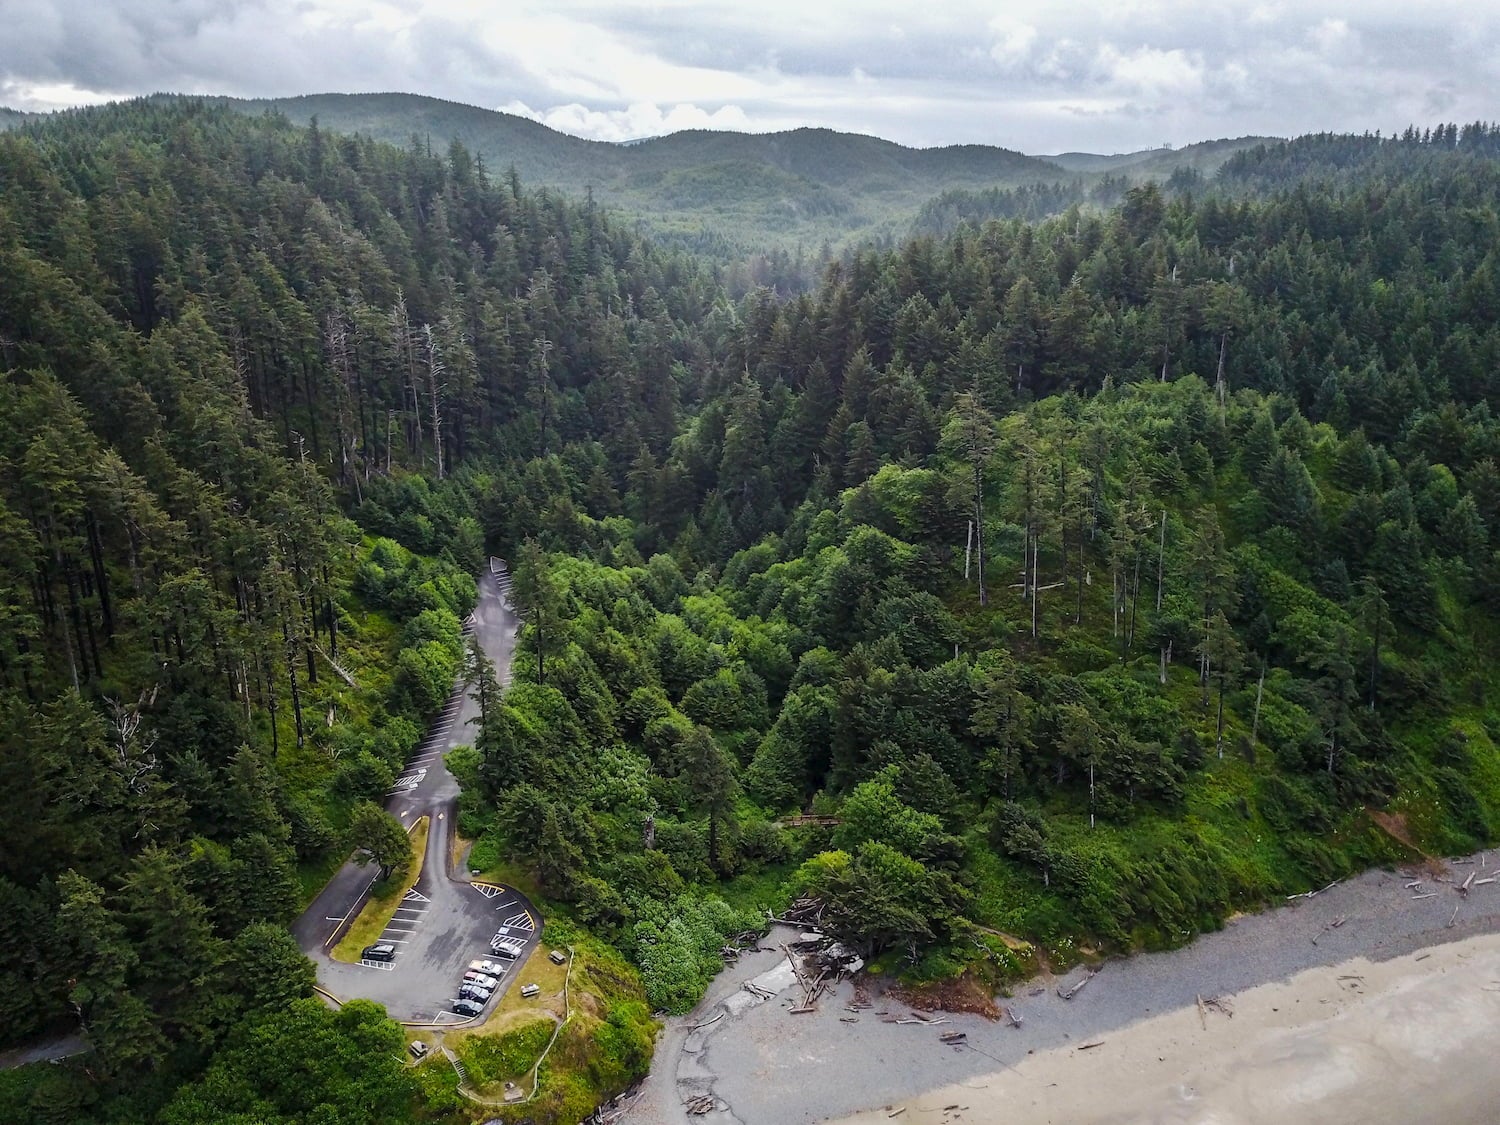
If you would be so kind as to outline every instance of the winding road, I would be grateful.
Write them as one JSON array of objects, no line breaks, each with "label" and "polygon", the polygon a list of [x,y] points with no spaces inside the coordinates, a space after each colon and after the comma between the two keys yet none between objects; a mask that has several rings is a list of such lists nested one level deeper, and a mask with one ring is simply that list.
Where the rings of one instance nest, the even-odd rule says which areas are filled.
[{"label": "winding road", "polygon": [[[471,882],[465,870],[454,871],[453,825],[460,787],[442,759],[455,746],[472,742],[479,707],[469,697],[467,683],[460,683],[426,738],[414,752],[387,799],[387,810],[409,828],[425,815],[429,820],[427,844],[420,876],[377,941],[395,945],[397,955],[391,963],[334,961],[331,951],[361,907],[376,875],[372,867],[346,862],[290,928],[303,951],[315,962],[319,986],[336,999],[367,998],[384,1004],[391,1017],[407,1024],[456,1024],[468,1022],[451,1012],[451,1002],[468,961],[490,955],[490,939],[501,932],[518,952],[501,987],[510,987],[540,935],[542,918],[526,898],[511,887]],[[495,667],[500,686],[506,686],[520,622],[508,600],[510,581],[503,564],[495,559],[478,581],[478,601],[470,622],[472,632]]]}]

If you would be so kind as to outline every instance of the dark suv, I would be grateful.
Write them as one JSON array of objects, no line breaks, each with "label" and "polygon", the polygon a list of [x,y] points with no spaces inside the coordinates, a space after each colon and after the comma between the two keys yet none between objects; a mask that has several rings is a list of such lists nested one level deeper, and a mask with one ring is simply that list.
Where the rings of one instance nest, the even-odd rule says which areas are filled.
[{"label": "dark suv", "polygon": [[389,962],[393,961],[396,950],[393,944],[375,944],[364,948],[361,954],[362,960]]},{"label": "dark suv", "polygon": [[454,1001],[451,1009],[458,1014],[471,1017],[481,1015],[484,1005],[468,999],[461,998]]}]

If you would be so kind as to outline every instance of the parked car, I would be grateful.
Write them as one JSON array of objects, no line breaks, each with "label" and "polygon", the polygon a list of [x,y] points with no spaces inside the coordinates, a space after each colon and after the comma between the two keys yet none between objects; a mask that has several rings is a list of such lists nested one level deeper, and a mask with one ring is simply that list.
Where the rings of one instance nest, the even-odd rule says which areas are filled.
[{"label": "parked car", "polygon": [[498,985],[499,981],[495,977],[472,970],[464,975],[464,983],[474,985],[492,990]]},{"label": "parked car", "polygon": [[477,959],[469,963],[468,970],[481,973],[491,976],[498,977],[507,971],[507,967],[487,959]]},{"label": "parked car", "polygon": [[483,1010],[483,1004],[464,998],[459,998],[452,1004],[452,1010],[458,1014],[471,1017],[480,1015]]},{"label": "parked car", "polygon": [[360,955],[363,960],[390,962],[394,960],[396,950],[393,944],[375,944],[365,947]]},{"label": "parked car", "polygon": [[459,997],[472,1000],[481,1004],[486,1003],[492,994],[492,990],[475,985],[464,985],[459,990]]},{"label": "parked car", "polygon": [[519,955],[520,950],[524,948],[524,944],[513,939],[505,939],[497,938],[492,943],[492,952],[496,955],[507,960],[515,960]]}]

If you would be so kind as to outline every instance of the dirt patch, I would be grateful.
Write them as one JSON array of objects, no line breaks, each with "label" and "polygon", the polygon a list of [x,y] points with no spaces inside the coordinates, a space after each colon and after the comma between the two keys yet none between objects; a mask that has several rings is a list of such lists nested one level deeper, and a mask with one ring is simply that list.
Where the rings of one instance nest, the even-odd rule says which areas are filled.
[{"label": "dirt patch", "polygon": [[990,1020],[998,1020],[1001,1015],[990,988],[969,974],[925,985],[893,987],[890,991],[890,995],[916,1010],[973,1013]]},{"label": "dirt patch", "polygon": [[1372,822],[1388,835],[1407,848],[1421,860],[1421,866],[1428,874],[1437,875],[1443,874],[1446,868],[1442,861],[1429,855],[1416,845],[1411,836],[1405,814],[1376,810],[1367,810]]}]

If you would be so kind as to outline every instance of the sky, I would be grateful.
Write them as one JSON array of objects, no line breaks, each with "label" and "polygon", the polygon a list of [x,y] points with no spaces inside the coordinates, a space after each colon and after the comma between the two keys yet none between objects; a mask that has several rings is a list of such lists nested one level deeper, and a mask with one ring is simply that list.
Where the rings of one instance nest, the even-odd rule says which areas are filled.
[{"label": "sky", "polygon": [[694,127],[765,131],[811,125],[877,135],[913,146],[984,142],[1031,153],[1116,152],[1223,137],[1398,129],[1413,124],[1500,119],[1500,0],[1345,0],[1154,0],[970,2],[966,0],[744,0],[737,2],[551,0],[0,0],[0,105],[40,111],[158,92],[270,96],[325,92],[410,91],[524,115],[571,134],[621,141]]}]

